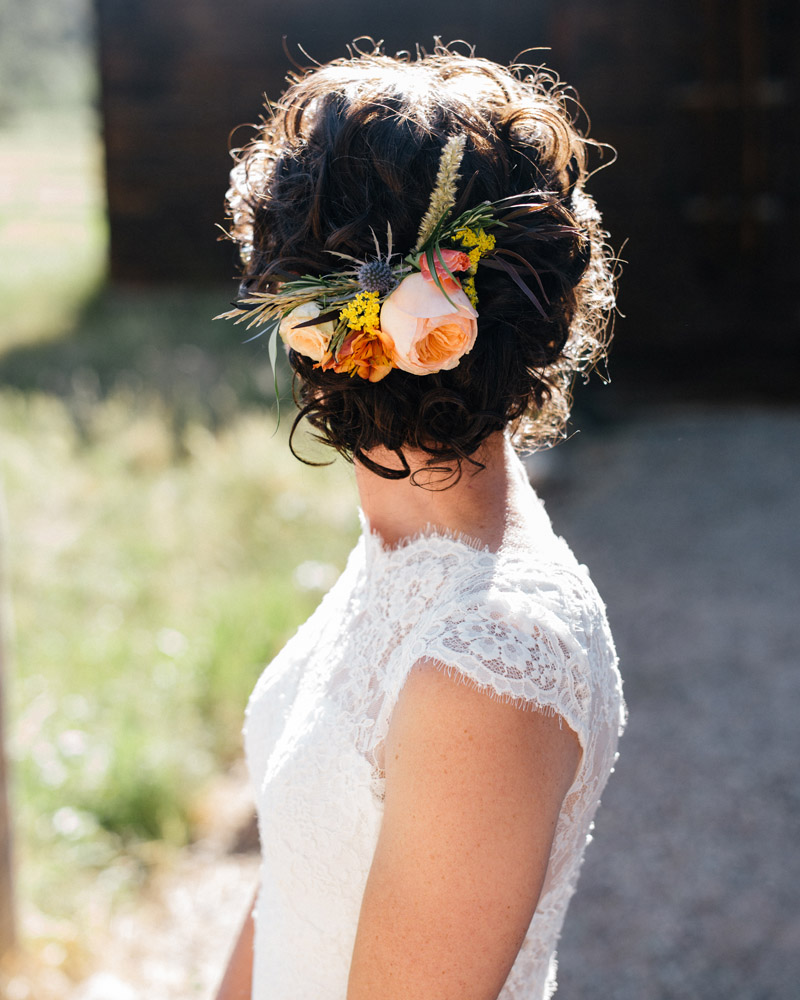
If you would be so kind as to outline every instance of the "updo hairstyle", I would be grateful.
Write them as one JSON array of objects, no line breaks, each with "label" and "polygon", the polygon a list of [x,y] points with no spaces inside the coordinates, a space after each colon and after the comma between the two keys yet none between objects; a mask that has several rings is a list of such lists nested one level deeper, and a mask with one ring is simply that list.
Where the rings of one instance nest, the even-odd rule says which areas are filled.
[{"label": "updo hairstyle", "polygon": [[[515,251],[537,271],[538,283],[527,277],[545,311],[543,318],[507,273],[479,265],[476,277],[479,319],[476,344],[454,369],[420,377],[395,368],[380,383],[320,369],[310,358],[289,351],[299,409],[292,431],[306,418],[320,440],[389,479],[410,475],[403,449],[427,452],[429,466],[450,466],[457,475],[486,437],[510,424],[523,445],[534,448],[551,444],[564,435],[574,374],[590,370],[605,351],[608,316],[613,305],[613,278],[596,204],[585,191],[587,146],[568,111],[568,92],[549,69],[500,65],[437,45],[433,54],[386,56],[378,48],[290,77],[291,84],[278,103],[270,105],[257,137],[235,155],[228,200],[231,237],[239,243],[243,266],[241,294],[271,288],[293,276],[329,274],[345,266],[333,251],[363,260],[375,258],[375,236],[384,247],[388,223],[401,258],[412,250],[435,183],[442,148],[454,134],[467,136],[454,217],[479,203],[525,193],[530,208],[506,229],[495,230],[499,247]],[[366,454],[379,445],[397,454],[400,469],[379,465]]]}]

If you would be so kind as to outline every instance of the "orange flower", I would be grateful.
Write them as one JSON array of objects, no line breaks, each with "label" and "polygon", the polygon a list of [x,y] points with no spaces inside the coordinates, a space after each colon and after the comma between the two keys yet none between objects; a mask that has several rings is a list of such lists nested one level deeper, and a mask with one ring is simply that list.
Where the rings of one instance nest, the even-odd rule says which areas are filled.
[{"label": "orange flower", "polygon": [[394,346],[390,338],[380,330],[366,330],[362,331],[351,331],[342,344],[335,357],[328,355],[322,360],[319,366],[323,369],[351,375],[357,375],[372,382],[377,382],[384,378],[394,366],[390,355]]},{"label": "orange flower", "polygon": [[[450,249],[445,249],[438,251],[434,249],[433,254],[436,272],[443,286],[447,292],[458,290],[461,286],[458,280],[451,277],[447,270],[454,273],[470,271],[471,263],[469,256],[466,252]],[[420,254],[419,264],[422,275],[427,281],[435,283],[429,267],[426,254]]]}]

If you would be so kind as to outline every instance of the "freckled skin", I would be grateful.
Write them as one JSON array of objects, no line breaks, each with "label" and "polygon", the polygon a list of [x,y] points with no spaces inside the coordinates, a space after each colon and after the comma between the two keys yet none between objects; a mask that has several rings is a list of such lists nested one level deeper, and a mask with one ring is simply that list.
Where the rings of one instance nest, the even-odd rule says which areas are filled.
[{"label": "freckled skin", "polygon": [[451,678],[424,661],[413,670],[395,710],[387,743],[386,799],[384,821],[363,901],[346,1000],[417,1000],[492,1000],[497,997],[527,930],[540,894],[559,810],[580,761],[577,737],[556,719],[514,707]]}]

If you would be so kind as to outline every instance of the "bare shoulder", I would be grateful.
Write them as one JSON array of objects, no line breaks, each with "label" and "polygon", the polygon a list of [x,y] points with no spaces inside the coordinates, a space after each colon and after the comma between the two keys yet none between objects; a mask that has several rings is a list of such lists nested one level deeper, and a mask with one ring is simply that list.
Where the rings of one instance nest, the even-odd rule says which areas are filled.
[{"label": "bare shoulder", "polygon": [[[409,675],[395,708],[387,739],[387,781],[393,766],[412,756],[421,764],[426,757],[425,770],[432,772],[449,760],[476,766],[476,777],[491,769],[515,764],[509,774],[509,782],[530,777],[538,770],[547,772],[547,778],[566,791],[575,773],[580,757],[580,748],[577,737],[558,716],[531,703],[521,704],[503,699],[465,679],[455,671],[445,670],[424,659],[417,663]],[[471,768],[462,776],[469,782]]]},{"label": "bare shoulder", "polygon": [[377,990],[386,998],[419,997],[466,1000],[496,997],[520,947],[539,898],[560,808],[577,768],[581,753],[576,735],[555,716],[504,701],[423,660],[412,669],[395,708],[386,743],[386,794],[383,824],[362,907],[351,975],[349,1000],[361,1000]]},{"label": "bare shoulder", "polygon": [[529,843],[538,842],[537,850],[547,856],[561,804],[576,772],[581,753],[577,738],[558,716],[501,699],[424,660],[412,670],[396,706],[386,744],[386,807],[389,823],[402,821],[394,809],[405,810],[412,798],[418,808],[425,803],[431,811],[428,821],[436,821],[438,811],[448,810],[448,825],[461,837],[468,831],[478,838],[484,825],[499,849],[506,838],[510,845],[521,837]]}]

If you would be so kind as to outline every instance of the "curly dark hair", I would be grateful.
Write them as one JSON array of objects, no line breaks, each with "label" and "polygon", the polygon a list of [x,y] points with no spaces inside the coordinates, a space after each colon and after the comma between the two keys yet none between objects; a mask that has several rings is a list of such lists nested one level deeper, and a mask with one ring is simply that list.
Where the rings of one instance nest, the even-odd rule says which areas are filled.
[{"label": "curly dark hair", "polygon": [[[379,383],[322,370],[309,358],[290,351],[299,411],[291,433],[305,417],[320,440],[389,479],[410,475],[404,448],[427,452],[429,466],[449,465],[457,475],[486,437],[510,424],[526,446],[547,446],[564,434],[574,373],[591,369],[604,352],[614,295],[610,257],[596,204],[585,191],[587,144],[570,114],[570,92],[549,69],[518,66],[509,68],[438,45],[432,54],[387,56],[377,47],[294,76],[280,102],[271,105],[254,141],[232,153],[236,161],[227,198],[232,238],[239,243],[243,263],[242,292],[273,288],[289,275],[332,273],[341,261],[332,251],[364,260],[374,255],[374,234],[384,234],[390,223],[396,249],[405,254],[412,249],[436,179],[441,149],[454,134],[467,137],[454,216],[478,204],[524,193],[529,206],[513,225],[497,232],[498,247],[516,252],[537,272],[546,316],[542,316],[507,273],[480,266],[476,278],[480,314],[476,344],[454,369],[420,377],[395,368]],[[371,460],[368,453],[379,445],[397,453],[402,469],[387,468]]]}]

